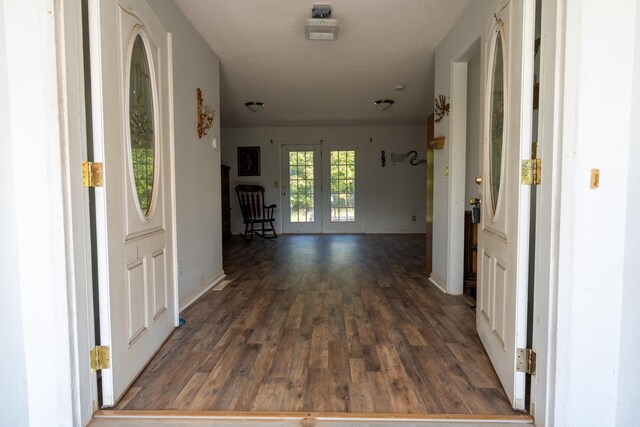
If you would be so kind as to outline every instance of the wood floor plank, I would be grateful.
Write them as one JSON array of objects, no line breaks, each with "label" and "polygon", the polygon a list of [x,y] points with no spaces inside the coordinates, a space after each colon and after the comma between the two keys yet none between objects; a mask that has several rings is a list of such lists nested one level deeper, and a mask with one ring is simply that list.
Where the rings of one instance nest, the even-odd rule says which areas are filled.
[{"label": "wood floor plank", "polygon": [[374,412],[394,412],[394,408],[393,408],[391,392],[387,378],[383,372],[377,371],[379,372],[367,372],[367,376],[369,380],[370,389],[373,402]]},{"label": "wood floor plank", "polygon": [[273,241],[255,240],[249,243],[234,237],[225,245],[224,268],[231,283],[220,291],[208,292],[181,314],[187,323],[175,331],[141,374],[115,409],[146,410],[264,411],[401,414],[514,414],[475,331],[475,312],[465,298],[446,295],[429,283],[424,267],[424,235],[315,235],[311,236],[281,236]]}]

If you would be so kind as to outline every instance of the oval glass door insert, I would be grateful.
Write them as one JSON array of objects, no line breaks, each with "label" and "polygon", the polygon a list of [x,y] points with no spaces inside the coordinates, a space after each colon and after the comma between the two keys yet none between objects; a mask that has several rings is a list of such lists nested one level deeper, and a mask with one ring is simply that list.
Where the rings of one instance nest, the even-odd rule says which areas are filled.
[{"label": "oval glass door insert", "polygon": [[504,116],[504,76],[502,38],[499,30],[496,34],[492,73],[491,72],[492,80],[490,104],[490,187],[492,211],[495,215],[501,183],[503,144]]},{"label": "oval glass door insert", "polygon": [[144,42],[141,36],[137,34],[131,56],[129,103],[130,133],[131,147],[130,146],[132,172],[138,204],[144,216],[148,216],[151,205],[154,183],[155,146],[154,113],[153,95],[150,71]]}]

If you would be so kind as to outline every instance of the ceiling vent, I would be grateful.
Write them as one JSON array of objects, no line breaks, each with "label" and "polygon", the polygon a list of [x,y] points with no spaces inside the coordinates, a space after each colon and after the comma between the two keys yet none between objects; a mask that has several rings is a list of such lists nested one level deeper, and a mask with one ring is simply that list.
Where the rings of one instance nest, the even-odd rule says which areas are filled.
[{"label": "ceiling vent", "polygon": [[331,15],[331,5],[314,5],[312,9],[312,18],[307,20],[305,26],[305,37],[309,40],[319,40],[332,41],[337,39],[339,31],[338,23],[336,19],[330,19]]}]

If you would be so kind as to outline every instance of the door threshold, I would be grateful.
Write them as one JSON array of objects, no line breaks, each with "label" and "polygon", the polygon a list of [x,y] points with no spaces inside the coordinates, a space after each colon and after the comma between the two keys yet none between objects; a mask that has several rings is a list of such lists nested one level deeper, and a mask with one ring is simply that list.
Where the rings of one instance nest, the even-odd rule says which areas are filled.
[{"label": "door threshold", "polygon": [[[117,422],[127,421],[127,426],[143,426],[160,425],[161,420],[165,420],[173,426],[210,426],[237,425],[241,422],[246,425],[258,424],[265,427],[271,425],[270,421],[279,426],[300,426],[304,427],[321,426],[351,426],[362,425],[373,426],[377,425],[384,426],[392,425],[399,426],[408,426],[418,424],[426,426],[442,426],[451,427],[476,425],[480,424],[486,427],[516,425],[533,425],[533,417],[529,415],[471,414],[412,414],[390,413],[351,413],[329,412],[265,412],[243,411],[193,411],[171,410],[99,410],[94,415],[94,419],[88,427],[114,427],[124,425]],[[147,424],[145,420],[154,424]],[[132,425],[133,420],[138,421]]]}]

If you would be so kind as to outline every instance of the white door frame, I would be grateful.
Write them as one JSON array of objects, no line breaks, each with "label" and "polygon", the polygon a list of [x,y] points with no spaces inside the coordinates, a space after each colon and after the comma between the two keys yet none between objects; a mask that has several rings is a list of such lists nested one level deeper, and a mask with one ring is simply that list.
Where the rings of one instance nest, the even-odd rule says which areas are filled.
[{"label": "white door frame", "polygon": [[[89,190],[82,186],[81,162],[87,160],[87,139],[82,36],[82,11],[81,0],[71,0],[63,2],[53,2],[57,41],[56,46],[58,84],[59,110],[59,126],[62,130],[60,139],[63,179],[61,186],[65,205],[64,212],[68,287],[66,291],[70,316],[70,321],[68,333],[71,353],[70,368],[71,398],[73,425],[87,425],[97,407],[97,374],[91,371],[88,357],[90,349],[95,346],[90,225]],[[38,25],[40,17],[34,13],[32,24],[22,22],[23,26]],[[53,397],[59,401],[67,397],[61,394]],[[45,55],[49,52],[32,52],[33,55]]]},{"label": "white door frame", "polygon": [[448,231],[447,282],[446,293],[453,295],[459,295],[463,293],[464,237],[464,214],[467,202],[465,198],[466,174],[467,122],[467,70],[469,60],[480,51],[480,31],[466,41],[455,56],[451,64],[450,94],[451,116],[449,123],[449,156],[448,160],[449,168],[448,191]]},{"label": "white door frame", "polygon": [[[535,267],[535,303],[538,320],[534,324],[534,348],[538,353],[538,365],[532,395],[532,410],[538,426],[553,425],[552,415],[555,398],[555,376],[557,308],[558,250],[559,234],[557,230],[559,219],[560,173],[562,169],[562,133],[565,96],[570,97],[572,93],[565,93],[565,70],[576,63],[574,58],[564,58],[567,46],[565,20],[566,0],[550,0],[543,3],[542,17],[543,37],[547,37],[547,45],[556,46],[556,50],[543,50],[541,56],[542,90],[540,94],[541,112],[544,108],[546,119],[540,118],[540,152],[544,162],[544,185],[539,188],[536,219],[538,233],[535,241],[538,252],[548,254],[538,258]],[[84,97],[80,0],[71,0],[63,3],[55,3],[54,13],[58,22],[65,21],[56,32],[58,62],[67,65],[65,80],[60,81],[61,108],[66,114],[60,114],[60,124],[78,135],[60,143],[65,144],[71,156],[65,166],[65,174],[69,179],[63,183],[63,196],[69,209],[66,218],[68,235],[74,237],[68,242],[67,255],[74,265],[66,267],[69,275],[76,279],[69,282],[68,299],[70,307],[74,307],[73,320],[75,327],[69,324],[69,333],[76,361],[72,361],[72,398],[74,409],[74,418],[78,424],[85,425],[95,409],[95,376],[86,367],[86,354],[92,345],[93,317],[90,252],[84,250],[89,241],[88,206],[85,189],[79,183],[79,171],[76,161],[85,154],[86,137],[81,133],[84,129]],[[78,98],[61,99],[68,93],[81,94]],[[30,24],[37,25],[40,17],[34,15]]]},{"label": "white door frame", "polygon": [[[536,374],[531,384],[531,413],[536,421],[536,426],[551,426],[555,424],[553,417],[556,395],[557,323],[559,270],[558,266],[560,234],[560,202],[564,144],[563,127],[575,123],[575,117],[570,114],[571,110],[565,103],[565,99],[576,99],[572,85],[565,85],[565,81],[573,76],[578,63],[575,57],[564,57],[573,40],[569,40],[566,19],[567,0],[546,0],[542,3],[541,21],[540,84],[538,130],[538,156],[543,161],[542,184],[537,189],[536,211],[535,215],[536,227],[535,245],[536,251],[534,270],[534,306],[532,348],[537,354]],[[569,161],[564,166],[569,168],[573,162]],[[555,45],[555,49],[544,48]]]}]

